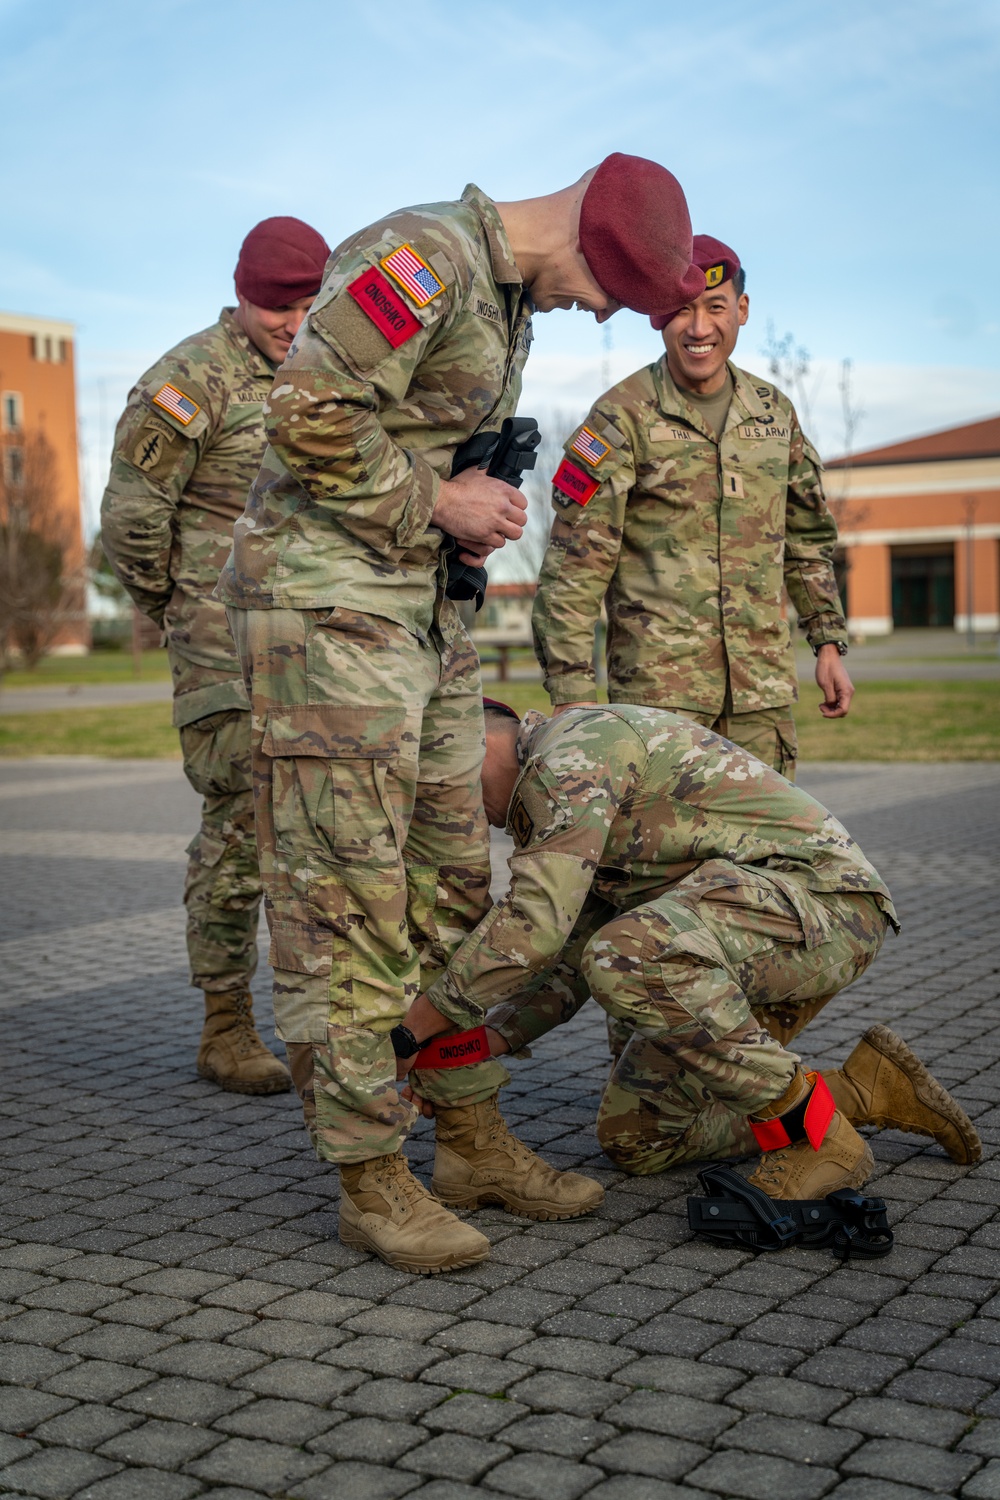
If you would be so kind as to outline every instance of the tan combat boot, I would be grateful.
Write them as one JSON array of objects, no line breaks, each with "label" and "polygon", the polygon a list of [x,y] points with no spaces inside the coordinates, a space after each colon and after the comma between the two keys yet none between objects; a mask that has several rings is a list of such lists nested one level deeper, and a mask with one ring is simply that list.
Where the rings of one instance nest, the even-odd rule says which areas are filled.
[{"label": "tan combat boot", "polygon": [[[835,1190],[862,1187],[874,1169],[874,1160],[870,1149],[845,1116],[834,1108],[824,1131],[810,1128],[803,1115],[817,1084],[817,1074],[806,1075],[799,1067],[787,1091],[765,1110],[750,1119],[751,1127],[763,1127],[772,1122],[787,1143],[765,1151],[749,1182],[772,1198],[788,1200],[820,1199]],[[754,1129],[759,1141],[764,1130]]]},{"label": "tan combat boot", "polygon": [[979,1161],[982,1153],[980,1138],[967,1114],[930,1073],[900,1037],[881,1023],[867,1030],[841,1069],[823,1073],[839,1111],[854,1125],[871,1125],[935,1138],[955,1162],[966,1165]]},{"label": "tan combat boot", "polygon": [[359,1163],[340,1165],[341,1193],[338,1234],[343,1244],[373,1253],[394,1268],[417,1274],[432,1274],[471,1265],[489,1257],[490,1241],[473,1227],[462,1222],[435,1200],[412,1174],[401,1151]]},{"label": "tan combat boot", "polygon": [[248,988],[216,992],[205,992],[206,1017],[197,1058],[197,1074],[218,1084],[225,1090],[249,1094],[268,1094],[287,1091],[293,1084],[286,1066],[266,1048],[255,1030],[252,1007],[252,996]]},{"label": "tan combat boot", "polygon": [[432,1187],[439,1200],[454,1207],[471,1208],[495,1203],[518,1215],[537,1220],[560,1220],[574,1218],[595,1210],[603,1201],[604,1191],[599,1183],[578,1173],[556,1171],[510,1133],[500,1113],[496,1094],[479,1103],[454,1106],[435,1105],[436,1148]]}]

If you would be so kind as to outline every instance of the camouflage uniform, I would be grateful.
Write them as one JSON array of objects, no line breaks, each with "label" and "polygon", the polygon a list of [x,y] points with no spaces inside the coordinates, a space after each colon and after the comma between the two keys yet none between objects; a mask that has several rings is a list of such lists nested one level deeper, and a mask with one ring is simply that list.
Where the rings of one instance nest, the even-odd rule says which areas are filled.
[{"label": "camouflage uniform", "polygon": [[224,309],[217,324],[179,343],[139,379],[117,427],[110,479],[102,503],[102,541],[113,568],[139,608],[165,630],[174,688],[173,722],[179,729],[186,777],[203,799],[201,827],[191,844],[185,892],[191,984],[212,993],[247,987],[257,965],[256,930],[261,891],[254,837],[248,701],[223,605],[211,596],[231,546],[233,522],[241,513],[265,445],[262,410],[274,370],[234,320],[233,309]]},{"label": "camouflage uniform", "polygon": [[751,1139],[743,1121],[781,1095],[790,1083],[796,1060],[765,1027],[773,1011],[779,1033],[800,1010],[807,1019],[870,964],[895,916],[886,886],[843,827],[817,802],[750,755],[684,718],[642,706],[574,710],[551,721],[531,713],[522,726],[519,749],[524,767],[511,800],[507,826],[516,843],[510,891],[458,950],[427,998],[459,1026],[475,1025],[492,1004],[490,1022],[517,1049],[571,1016],[591,992],[608,1014],[627,1026],[630,1038],[603,1096],[597,1131],[607,1152],[633,1172],[656,1172],[677,1161],[727,1153]]},{"label": "camouflage uniform", "polygon": [[728,366],[735,386],[721,438],[716,439],[702,411],[673,383],[665,357],[628,378],[600,399],[566,445],[570,486],[585,505],[554,487],[555,518],[532,616],[536,650],[553,704],[594,700],[593,632],[604,600],[608,619],[608,699],[678,711],[721,733],[792,777],[797,745],[791,707],[797,696],[794,656],[780,605],[783,581],[811,645],[846,641],[846,625],[831,563],[837,528],[823,498],[820,462],[785,395],[758,377]]},{"label": "camouflage uniform", "polygon": [[[514,413],[531,336],[530,307],[495,205],[472,185],[460,201],[401,210],[350,238],[333,253],[325,281],[270,394],[265,420],[270,447],[234,534],[234,552],[220,580],[251,697],[259,844],[275,971],[275,1011],[317,1151],[328,1161],[357,1162],[396,1151],[414,1113],[397,1093],[389,1032],[489,906],[490,867],[479,783],[483,736],[478,658],[443,587],[442,534],[429,521],[458,443]],[[420,1076],[421,1092],[441,1103],[487,1098],[508,1075],[497,1063]],[[416,295],[395,280],[405,245],[423,264]]]}]

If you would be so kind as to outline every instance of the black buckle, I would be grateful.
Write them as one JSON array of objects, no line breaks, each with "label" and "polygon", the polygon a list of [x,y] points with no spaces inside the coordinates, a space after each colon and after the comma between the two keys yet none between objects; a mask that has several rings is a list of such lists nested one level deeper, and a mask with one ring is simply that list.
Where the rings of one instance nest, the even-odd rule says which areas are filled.
[{"label": "black buckle", "polygon": [[688,1221],[692,1230],[721,1244],[734,1245],[756,1252],[779,1250],[797,1244],[815,1248],[830,1248],[845,1261],[851,1257],[878,1258],[890,1254],[894,1241],[884,1200],[864,1197],[854,1190],[841,1189],[820,1200],[774,1201],[728,1167],[713,1164],[702,1169],[697,1176],[707,1197],[687,1199]]}]

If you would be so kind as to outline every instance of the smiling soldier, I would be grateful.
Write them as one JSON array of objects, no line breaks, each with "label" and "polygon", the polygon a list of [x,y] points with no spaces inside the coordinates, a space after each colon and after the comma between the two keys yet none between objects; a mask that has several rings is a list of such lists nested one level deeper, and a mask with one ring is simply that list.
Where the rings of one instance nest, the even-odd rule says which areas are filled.
[{"label": "smiling soldier", "polygon": [[694,261],[706,274],[706,288],[698,297],[650,320],[662,332],[666,354],[601,397],[569,441],[554,480],[555,518],[534,609],[535,646],[555,712],[597,701],[592,642],[602,603],[606,603],[609,700],[669,709],[710,727],[794,780],[796,739],[791,706],[797,695],[794,658],[781,604],[783,583],[816,656],[816,680],[824,695],[819,712],[831,719],[847,714],[854,689],[841,658],[846,654],[846,627],[832,563],[837,529],[824,500],[820,463],[787,397],[770,383],[729,362],[749,309],[744,272],[734,251],[709,235],[694,237]]},{"label": "smiling soldier", "polygon": [[223,309],[216,324],[181,341],[139,379],[117,428],[110,478],[102,504],[102,541],[112,567],[140,610],[165,630],[174,687],[173,724],[179,728],[186,778],[203,800],[201,828],[190,846],[185,896],[191,984],[205,992],[205,1021],[197,1061],[198,1073],[228,1090],[256,1094],[288,1090],[291,1082],[287,1069],[262,1043],[254,1026],[250,985],[257,963],[257,931],[261,889],[254,835],[249,704],[223,606],[211,596],[265,446],[262,403],[319,286],[329,249],[321,235],[299,219],[283,216],[265,219],[246,235],[235,272],[238,306]]}]

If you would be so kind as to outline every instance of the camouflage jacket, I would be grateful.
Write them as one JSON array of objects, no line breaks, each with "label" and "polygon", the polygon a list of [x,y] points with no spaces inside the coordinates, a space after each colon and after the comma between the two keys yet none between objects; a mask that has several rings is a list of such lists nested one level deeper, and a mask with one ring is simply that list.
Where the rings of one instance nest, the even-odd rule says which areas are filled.
[{"label": "camouflage jacket", "polygon": [[454,449],[476,431],[493,429],[515,411],[531,336],[530,305],[496,207],[472,185],[459,201],[402,209],[346,240],[331,256],[325,281],[279,374],[264,411],[269,447],[235,532],[233,554],[219,582],[219,597],[240,608],[322,608],[333,604],[388,618],[415,632],[429,629],[438,585],[442,533],[429,523],[442,477],[449,477]]},{"label": "camouflage jacket", "polygon": [[490,1005],[512,996],[556,960],[595,899],[605,921],[657,897],[698,871],[700,890],[733,885],[732,864],[755,866],[790,901],[801,919],[805,945],[813,948],[825,939],[816,902],[802,899],[805,892],[869,892],[896,925],[887,887],[842,825],[817,801],[753,757],[698,724],[667,712],[638,706],[609,706],[574,710],[551,720],[530,712],[522,723],[518,749],[524,767],[511,798],[507,826],[517,846],[510,862],[511,889],[455,952],[446,971],[427,990],[428,999],[458,1024],[477,1024]]},{"label": "camouflage jacket", "polygon": [[611,700],[719,714],[730,686],[734,713],[788,705],[796,699],[796,673],[788,626],[780,614],[783,580],[811,644],[846,640],[846,625],[831,563],[837,528],[823,498],[820,462],[786,397],[767,382],[730,365],[735,387],[722,437],[717,443],[698,408],[673,384],[664,356],[602,396],[567,444],[554,493],[555,518],[534,608],[535,645],[553,703],[595,700],[594,629],[606,601],[608,692]]},{"label": "camouflage jacket", "polygon": [[211,596],[232,545],[232,524],[241,515],[264,450],[263,404],[274,377],[274,368],[235,322],[232,309],[224,309],[217,324],[182,341],[145,373],[133,389],[116,431],[110,479],[102,501],[102,542],[115,572],[140,609],[167,630],[178,696],[174,721],[180,725],[227,707],[248,706],[223,605]]}]

